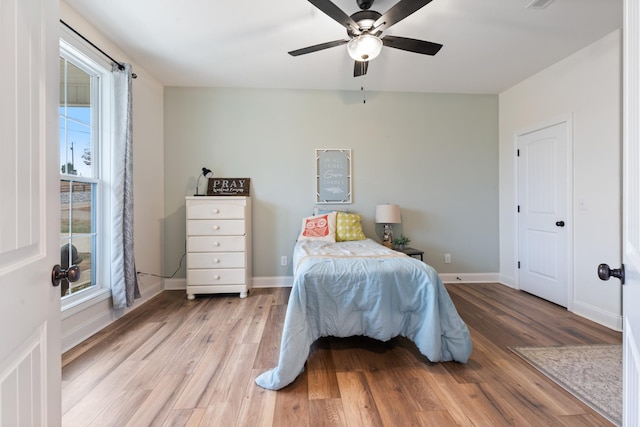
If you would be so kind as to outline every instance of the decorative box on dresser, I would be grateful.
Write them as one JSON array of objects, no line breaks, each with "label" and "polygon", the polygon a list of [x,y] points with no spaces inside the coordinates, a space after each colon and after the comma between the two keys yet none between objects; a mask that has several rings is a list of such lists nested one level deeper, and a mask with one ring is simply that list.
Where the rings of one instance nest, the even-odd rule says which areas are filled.
[{"label": "decorative box on dresser", "polygon": [[251,287],[251,197],[229,196],[199,196],[197,197],[186,197],[186,231],[187,263],[186,292],[189,300],[194,299],[196,294],[226,293],[239,292],[241,298],[246,298]]}]

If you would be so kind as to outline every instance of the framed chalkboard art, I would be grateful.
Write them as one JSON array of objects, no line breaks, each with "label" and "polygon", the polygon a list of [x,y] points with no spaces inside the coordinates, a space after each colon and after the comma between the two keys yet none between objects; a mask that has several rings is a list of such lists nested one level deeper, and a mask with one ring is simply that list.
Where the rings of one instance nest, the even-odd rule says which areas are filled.
[{"label": "framed chalkboard art", "polygon": [[343,204],[352,203],[352,177],[351,160],[352,158],[350,149],[315,149],[316,178],[316,198],[315,202],[319,204]]}]

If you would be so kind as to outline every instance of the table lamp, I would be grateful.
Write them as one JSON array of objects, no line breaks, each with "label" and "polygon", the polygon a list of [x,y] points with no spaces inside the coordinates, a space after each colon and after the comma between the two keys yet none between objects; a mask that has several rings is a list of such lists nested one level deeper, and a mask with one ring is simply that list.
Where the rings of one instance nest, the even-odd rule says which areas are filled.
[{"label": "table lamp", "polygon": [[209,169],[205,167],[202,167],[202,172],[198,177],[196,186],[196,190],[194,196],[203,196],[206,194],[199,194],[199,184],[200,178],[204,176],[204,177],[208,179],[213,177],[213,172]]},{"label": "table lamp", "polygon": [[384,225],[383,239],[382,244],[385,246],[392,248],[393,246],[393,237],[392,224],[397,224],[401,223],[401,215],[399,206],[394,204],[384,204],[376,206],[375,217],[375,222]]}]

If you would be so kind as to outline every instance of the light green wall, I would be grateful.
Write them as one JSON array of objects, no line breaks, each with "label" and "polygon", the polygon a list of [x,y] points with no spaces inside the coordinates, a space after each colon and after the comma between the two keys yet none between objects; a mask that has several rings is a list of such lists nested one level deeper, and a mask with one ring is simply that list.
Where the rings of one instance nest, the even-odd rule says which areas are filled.
[{"label": "light green wall", "polygon": [[[405,93],[366,93],[366,104],[361,92],[166,87],[164,102],[165,172],[165,274],[171,274],[177,268],[185,247],[185,219],[184,196],[193,194],[200,169],[204,166],[211,168],[217,177],[250,177],[253,202],[253,277],[291,276],[291,265],[280,267],[280,257],[291,253],[300,228],[301,218],[311,214],[314,206],[314,149],[319,148],[347,148],[352,150],[353,203],[342,207],[362,214],[365,234],[378,240],[382,230],[373,221],[375,205],[387,202],[400,204],[403,223],[394,227],[395,234],[404,233],[412,239],[411,246],[425,250],[425,260],[441,273],[490,273],[499,271],[498,228],[498,97],[494,95],[413,94]],[[444,265],[444,253],[452,253],[453,263]],[[176,277],[185,277],[183,265]]]}]

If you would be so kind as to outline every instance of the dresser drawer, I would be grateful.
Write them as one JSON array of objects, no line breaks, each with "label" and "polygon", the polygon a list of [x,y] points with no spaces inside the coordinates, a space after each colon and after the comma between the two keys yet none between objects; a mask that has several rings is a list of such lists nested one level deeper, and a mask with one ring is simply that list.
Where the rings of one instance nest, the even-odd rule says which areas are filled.
[{"label": "dresser drawer", "polygon": [[246,273],[244,269],[187,269],[187,282],[189,286],[200,285],[231,284],[244,284],[246,280]]},{"label": "dresser drawer", "polygon": [[198,203],[198,201],[194,201],[194,202],[187,204],[187,219],[244,219],[246,216],[245,209],[245,205],[219,202],[215,204],[209,203]]},{"label": "dresser drawer", "polygon": [[190,236],[225,235],[230,236],[240,236],[245,234],[245,220],[187,220],[187,234]]},{"label": "dresser drawer", "polygon": [[187,256],[187,264],[190,269],[198,269],[241,268],[245,267],[245,252],[232,252],[228,253],[220,252],[214,252],[212,253],[189,253]]},{"label": "dresser drawer", "polygon": [[244,236],[193,236],[188,238],[187,243],[187,252],[244,252],[246,249],[246,240]]}]

